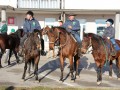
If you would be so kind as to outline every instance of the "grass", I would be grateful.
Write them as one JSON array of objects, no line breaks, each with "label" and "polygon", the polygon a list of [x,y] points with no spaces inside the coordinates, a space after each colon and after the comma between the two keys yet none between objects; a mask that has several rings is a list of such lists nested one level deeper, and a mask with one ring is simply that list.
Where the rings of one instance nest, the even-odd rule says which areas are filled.
[{"label": "grass", "polygon": [[23,87],[16,87],[12,86],[8,87],[4,86],[2,86],[1,85],[0,90],[120,90],[120,89],[108,88],[72,88],[68,87],[64,88],[58,88],[44,87],[39,87],[29,88],[25,87],[27,88]]}]

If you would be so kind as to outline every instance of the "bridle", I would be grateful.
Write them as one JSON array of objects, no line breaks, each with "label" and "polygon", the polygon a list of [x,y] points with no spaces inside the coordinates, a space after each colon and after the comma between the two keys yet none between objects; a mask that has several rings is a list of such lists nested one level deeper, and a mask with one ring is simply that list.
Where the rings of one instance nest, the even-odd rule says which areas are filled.
[{"label": "bridle", "polygon": [[87,50],[92,46],[92,42],[91,37],[89,37],[90,41],[89,42],[89,47],[88,45]]}]

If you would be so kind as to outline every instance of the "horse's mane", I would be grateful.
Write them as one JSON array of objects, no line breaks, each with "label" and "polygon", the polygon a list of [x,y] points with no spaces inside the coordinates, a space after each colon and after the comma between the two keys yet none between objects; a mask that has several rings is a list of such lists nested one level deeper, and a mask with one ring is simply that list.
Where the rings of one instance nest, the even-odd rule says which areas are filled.
[{"label": "horse's mane", "polygon": [[51,28],[58,28],[60,32],[64,33],[68,33],[68,31],[63,27],[58,26],[55,26]]},{"label": "horse's mane", "polygon": [[90,37],[94,39],[96,42],[97,40],[97,42],[100,46],[102,43],[102,42],[106,43],[104,39],[100,36],[96,34],[92,33],[87,33],[88,37]]}]

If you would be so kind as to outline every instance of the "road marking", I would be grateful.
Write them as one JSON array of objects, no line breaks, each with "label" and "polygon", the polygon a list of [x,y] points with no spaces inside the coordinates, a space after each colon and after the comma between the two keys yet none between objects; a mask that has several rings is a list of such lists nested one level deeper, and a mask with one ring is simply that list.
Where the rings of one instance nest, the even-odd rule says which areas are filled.
[{"label": "road marking", "polygon": [[[51,76],[47,76],[45,77],[53,80],[59,83],[60,83],[60,81],[56,79]],[[75,85],[65,82],[61,83],[64,84],[68,86],[72,86],[71,87],[75,86]],[[41,73],[41,74],[39,75],[44,76],[46,75]]]}]

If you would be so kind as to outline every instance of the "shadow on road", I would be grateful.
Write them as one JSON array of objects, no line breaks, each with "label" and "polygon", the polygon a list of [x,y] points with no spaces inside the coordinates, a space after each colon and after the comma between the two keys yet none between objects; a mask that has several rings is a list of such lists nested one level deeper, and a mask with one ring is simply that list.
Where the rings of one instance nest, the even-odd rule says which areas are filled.
[{"label": "shadow on road", "polygon": [[[40,79],[38,80],[40,81],[46,77],[48,75],[54,71],[58,68],[60,68],[60,62],[58,57],[57,59],[50,61],[43,65],[38,71],[39,74],[47,70],[49,70],[45,76],[44,76]],[[68,65],[66,64],[68,63],[64,62],[64,66]]]}]

